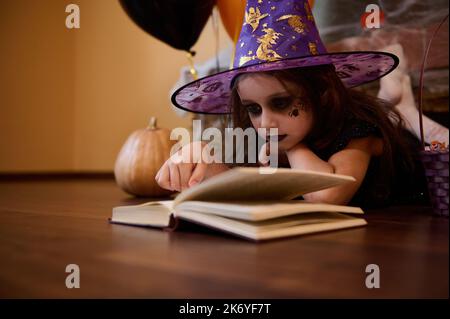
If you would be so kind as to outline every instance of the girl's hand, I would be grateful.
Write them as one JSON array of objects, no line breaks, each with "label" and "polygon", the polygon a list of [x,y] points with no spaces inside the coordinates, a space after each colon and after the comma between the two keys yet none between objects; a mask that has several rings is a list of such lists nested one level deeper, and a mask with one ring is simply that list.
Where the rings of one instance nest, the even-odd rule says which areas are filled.
[{"label": "girl's hand", "polygon": [[210,152],[204,152],[207,145],[207,143],[199,141],[200,142],[193,142],[184,146],[181,150],[171,156],[162,166],[156,175],[155,179],[162,188],[179,192],[200,182],[210,177],[230,169],[225,164],[219,163],[215,163],[209,153]]},{"label": "girl's hand", "polygon": [[[280,167],[290,167],[289,162],[287,157],[287,153],[284,151],[278,150],[275,146],[273,142],[272,144],[268,142],[262,146],[258,156],[258,162],[261,166],[266,167],[272,165]],[[277,157],[277,162],[275,163],[270,163],[270,160],[275,158],[276,155]]]},{"label": "girl's hand", "polygon": [[258,157],[258,161],[260,165],[265,167],[269,166],[270,162],[270,142],[266,142],[261,148]]}]

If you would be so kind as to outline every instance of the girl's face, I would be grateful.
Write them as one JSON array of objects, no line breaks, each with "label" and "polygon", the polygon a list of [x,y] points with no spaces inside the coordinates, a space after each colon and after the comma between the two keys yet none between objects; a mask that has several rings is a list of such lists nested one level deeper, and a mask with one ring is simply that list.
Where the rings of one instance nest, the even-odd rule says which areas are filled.
[{"label": "girl's face", "polygon": [[[286,82],[284,87],[279,80],[272,76],[265,74],[251,74],[243,76],[239,81],[237,89],[242,105],[247,111],[252,124],[255,129],[262,128],[268,129],[273,128],[278,128],[278,136],[271,136],[271,139],[278,139],[279,150],[288,150],[303,140],[311,130],[313,122],[312,113],[304,100],[300,97],[300,92],[298,88],[294,83]],[[293,96],[290,92],[298,92],[299,96]],[[290,90],[286,90],[285,86]]]}]

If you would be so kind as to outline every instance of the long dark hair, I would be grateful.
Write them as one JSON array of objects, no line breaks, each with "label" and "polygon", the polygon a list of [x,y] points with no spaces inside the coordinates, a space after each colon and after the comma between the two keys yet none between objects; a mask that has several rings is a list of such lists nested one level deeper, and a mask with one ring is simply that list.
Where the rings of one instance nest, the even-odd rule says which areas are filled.
[{"label": "long dark hair", "polygon": [[[294,96],[301,94],[307,105],[312,112],[314,121],[312,129],[304,141],[308,145],[314,150],[319,152],[330,147],[342,133],[349,118],[362,121],[377,127],[378,134],[383,143],[383,150],[380,163],[384,176],[388,179],[395,174],[395,162],[402,161],[404,166],[409,167],[412,171],[414,160],[404,140],[404,123],[400,115],[395,109],[393,105],[386,101],[367,94],[356,89],[346,88],[336,73],[333,65],[323,65],[319,66],[269,71],[265,73],[278,79],[288,91],[285,83],[289,82],[297,84],[299,92],[289,92]],[[244,129],[252,126],[246,109],[242,106],[237,89],[240,78],[237,78],[233,85],[231,99],[233,125]]]}]

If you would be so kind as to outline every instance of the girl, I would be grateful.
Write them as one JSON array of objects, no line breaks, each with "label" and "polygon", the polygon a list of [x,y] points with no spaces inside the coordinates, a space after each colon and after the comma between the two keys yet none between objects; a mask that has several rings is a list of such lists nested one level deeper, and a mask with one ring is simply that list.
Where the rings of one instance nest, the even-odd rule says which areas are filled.
[{"label": "girl", "polygon": [[[174,95],[172,100],[176,106],[190,111],[216,113],[231,111],[235,128],[278,128],[277,136],[278,148],[283,166],[353,176],[356,182],[304,195],[307,201],[337,204],[353,204],[366,207],[406,201],[411,202],[423,199],[425,181],[416,156],[420,146],[405,129],[400,116],[387,102],[357,91],[350,87],[373,80],[392,71],[398,63],[395,56],[379,52],[374,53],[358,52],[328,54],[320,40],[307,1],[279,1],[281,9],[267,9],[258,1],[248,0],[247,5],[247,15],[256,10],[266,18],[270,18],[257,36],[253,33],[259,28],[258,17],[254,17],[253,23],[242,29],[236,52],[235,69],[202,79],[181,88]],[[182,161],[175,154],[162,167],[155,178],[162,188],[180,191],[230,168],[224,164],[218,163],[209,164],[198,162],[199,155],[206,144],[198,142],[185,147],[190,151],[184,153]],[[246,43],[250,43],[250,48],[245,48]],[[286,24],[280,23],[293,18]]]}]

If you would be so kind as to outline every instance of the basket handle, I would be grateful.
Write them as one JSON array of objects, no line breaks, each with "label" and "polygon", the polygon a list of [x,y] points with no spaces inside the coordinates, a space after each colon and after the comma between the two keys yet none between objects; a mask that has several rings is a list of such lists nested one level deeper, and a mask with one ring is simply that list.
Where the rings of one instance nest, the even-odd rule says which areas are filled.
[{"label": "basket handle", "polygon": [[419,116],[420,134],[422,146],[425,151],[424,133],[423,126],[423,79],[425,66],[431,45],[432,42],[437,33],[441,27],[448,18],[450,14],[447,14],[435,30],[428,43],[426,49],[422,63],[420,74],[419,87],[419,95],[418,99],[419,105]]}]

